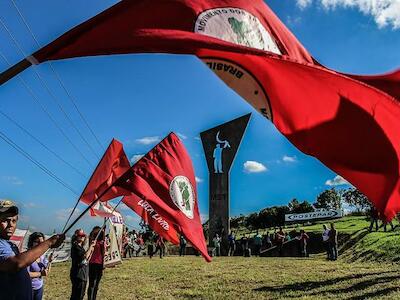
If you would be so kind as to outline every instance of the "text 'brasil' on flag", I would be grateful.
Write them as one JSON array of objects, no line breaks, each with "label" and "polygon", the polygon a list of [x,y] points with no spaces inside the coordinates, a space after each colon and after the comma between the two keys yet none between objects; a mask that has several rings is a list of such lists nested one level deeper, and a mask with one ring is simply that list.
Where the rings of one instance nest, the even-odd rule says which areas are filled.
[{"label": "text 'brasil' on flag", "polygon": [[364,193],[387,219],[391,219],[400,209],[400,146],[399,142],[400,122],[399,117],[400,71],[384,75],[370,76],[347,75],[330,70],[320,65],[299,42],[262,0],[144,0],[132,1],[124,0],[91,19],[76,27],[45,47],[36,52],[30,60],[36,62],[82,56],[148,52],[181,53],[197,55],[226,83],[273,123],[294,145],[304,152],[315,157],[342,176]]}]

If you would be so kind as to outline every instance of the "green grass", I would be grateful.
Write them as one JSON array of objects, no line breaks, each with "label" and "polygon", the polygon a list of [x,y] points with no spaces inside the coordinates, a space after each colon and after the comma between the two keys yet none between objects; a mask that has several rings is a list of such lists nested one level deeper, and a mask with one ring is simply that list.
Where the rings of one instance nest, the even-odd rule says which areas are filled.
[{"label": "green grass", "polygon": [[[322,232],[323,230],[322,225],[325,224],[328,226],[331,222],[335,223],[336,228],[339,232],[352,233],[356,231],[364,229],[369,227],[369,222],[365,216],[352,216],[346,217],[340,219],[323,221],[316,221],[313,225],[293,224],[288,225],[283,228],[287,231],[289,231],[296,228],[300,228],[304,229],[308,232]],[[249,236],[253,236],[258,230],[250,230],[242,227],[236,231],[238,238],[246,234]],[[265,234],[268,230],[269,234],[274,232],[275,228],[269,228],[265,229],[259,229],[259,234]]]},{"label": "green grass", "polygon": [[[400,299],[400,276],[397,265],[382,263],[378,264],[365,262],[349,263],[343,260],[332,262],[326,261],[320,256],[305,259],[285,258],[245,258],[241,257],[225,258],[215,258],[211,264],[198,257],[188,256],[183,258],[177,257],[167,257],[161,260],[157,258],[150,259],[142,258],[127,260],[121,265],[112,269],[106,269],[100,287],[98,299],[256,299]],[[45,299],[68,299],[70,291],[69,275],[69,264],[54,265],[45,287]]]}]

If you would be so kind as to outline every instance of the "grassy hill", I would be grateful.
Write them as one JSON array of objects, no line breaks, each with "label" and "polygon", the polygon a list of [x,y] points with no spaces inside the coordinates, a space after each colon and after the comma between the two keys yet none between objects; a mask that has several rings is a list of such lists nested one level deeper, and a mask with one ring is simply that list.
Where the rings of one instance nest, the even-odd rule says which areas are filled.
[{"label": "grassy hill", "polygon": [[[339,219],[334,221],[336,228],[341,236],[341,243],[339,247],[342,259],[349,261],[377,261],[396,262],[400,261],[400,226],[398,222],[394,220],[395,231],[391,231],[390,225],[387,228],[389,232],[384,232],[381,226],[378,232],[368,233],[369,222],[365,216],[352,216]],[[327,221],[320,221],[312,225],[304,226],[295,225],[287,226],[284,230],[289,231],[295,228],[303,228],[308,232],[321,233],[323,229],[321,225],[330,223]],[[256,231],[250,231],[243,229],[239,233],[240,236],[246,234],[253,237]],[[272,228],[259,230],[262,235],[268,231],[271,233],[275,230]]]}]

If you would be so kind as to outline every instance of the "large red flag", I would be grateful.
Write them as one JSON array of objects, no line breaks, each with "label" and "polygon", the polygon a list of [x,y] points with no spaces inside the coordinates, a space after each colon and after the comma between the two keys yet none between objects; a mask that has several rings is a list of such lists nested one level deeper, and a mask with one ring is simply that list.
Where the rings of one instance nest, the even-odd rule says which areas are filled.
[{"label": "large red flag", "polygon": [[122,200],[125,204],[133,210],[142,218],[145,223],[149,225],[151,229],[160,235],[165,239],[176,245],[180,244],[179,243],[179,234],[175,227],[175,225],[164,216],[160,215],[152,206],[149,202],[133,194],[129,196],[125,196]]},{"label": "large red flag", "polygon": [[[98,196],[114,183],[117,178],[127,171],[130,167],[129,161],[124,151],[123,146],[120,142],[115,139],[113,139],[103,156],[82,193],[80,200],[87,204],[91,204]],[[127,194],[126,191],[113,186],[106,194],[101,197],[101,201],[105,201]]]},{"label": "large red flag", "polygon": [[400,210],[399,188],[400,150],[398,144],[400,128],[399,112],[400,82],[400,72],[396,71],[390,74],[371,76],[346,75],[328,69],[318,64],[262,0],[125,0],[68,32],[33,55],[31,62],[82,56],[143,52],[185,53],[197,55],[226,83],[264,115],[303,152],[314,156],[346,179],[364,193],[388,219]]},{"label": "large red flag", "polygon": [[124,188],[148,203],[157,212],[158,216],[166,220],[170,220],[190,242],[203,256],[208,261],[212,261],[208,254],[198,208],[198,203],[196,185],[194,172],[191,160],[185,148],[177,136],[173,133],[171,133],[142,158],[127,172],[115,182],[115,185]]}]

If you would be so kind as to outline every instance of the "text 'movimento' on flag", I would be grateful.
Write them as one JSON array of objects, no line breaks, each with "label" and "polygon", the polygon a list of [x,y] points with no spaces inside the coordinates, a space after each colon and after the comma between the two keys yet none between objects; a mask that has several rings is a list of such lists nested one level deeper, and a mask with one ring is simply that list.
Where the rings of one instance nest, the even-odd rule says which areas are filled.
[{"label": "text 'movimento' on flag", "polygon": [[369,76],[358,76],[333,71],[319,64],[262,0],[139,0],[135,1],[123,0],[100,14],[74,28],[35,53],[28,62],[40,63],[44,61],[83,56],[137,53],[176,53],[193,54],[199,57],[211,70],[269,120],[300,150],[315,157],[344,178],[366,195],[386,219],[390,219],[400,211],[400,105],[400,70],[383,75]]},{"label": "text 'movimento' on flag", "polygon": [[125,174],[115,182],[115,185],[132,193],[142,200],[142,204],[147,203],[155,210],[159,218],[171,222],[204,257],[208,262],[212,260],[208,254],[199,212],[196,184],[193,166],[190,158],[186,150],[178,137],[172,132],[142,158]]}]

